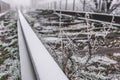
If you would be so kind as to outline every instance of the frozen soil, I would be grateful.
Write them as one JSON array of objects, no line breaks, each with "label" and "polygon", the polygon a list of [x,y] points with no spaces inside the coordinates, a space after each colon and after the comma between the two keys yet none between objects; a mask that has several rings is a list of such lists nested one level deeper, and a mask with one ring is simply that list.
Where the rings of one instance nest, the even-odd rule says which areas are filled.
[{"label": "frozen soil", "polygon": [[[76,17],[61,16],[61,20],[60,19],[60,14],[53,13],[49,11],[45,11],[35,12],[31,11],[33,12],[28,12],[26,15],[26,17],[31,25],[33,29],[37,35],[44,44],[51,54],[55,60],[70,80],[120,80],[120,35],[120,29],[114,26],[105,24],[92,23],[87,23],[86,25],[86,21],[79,21],[74,18]],[[46,22],[50,24],[44,25],[46,24],[42,24]],[[66,22],[71,24],[67,24],[66,26]],[[75,22],[80,22],[82,23],[77,23]],[[62,23],[59,23],[60,20]],[[56,24],[57,22],[57,26]],[[64,24],[65,22],[65,26]]]}]

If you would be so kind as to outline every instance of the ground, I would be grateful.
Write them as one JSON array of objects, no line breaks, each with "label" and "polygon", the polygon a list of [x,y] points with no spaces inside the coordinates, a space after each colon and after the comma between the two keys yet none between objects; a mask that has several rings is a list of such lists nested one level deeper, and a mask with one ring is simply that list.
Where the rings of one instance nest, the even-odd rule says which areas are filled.
[{"label": "ground", "polygon": [[77,20],[74,16],[73,14],[72,18],[70,15],[63,15],[65,14],[60,15],[60,14],[49,11],[40,11],[34,12],[36,11],[33,11],[26,13],[26,17],[31,25],[34,31],[39,38],[40,39],[51,54],[55,60],[70,80],[119,80],[120,78],[120,38],[119,33],[120,35],[120,30],[118,27],[106,24],[99,23],[95,23],[82,20]]},{"label": "ground", "polygon": [[18,41],[17,26],[17,16],[16,12],[12,11],[9,12],[0,19],[0,80],[21,80],[20,73],[20,60],[19,56]]}]

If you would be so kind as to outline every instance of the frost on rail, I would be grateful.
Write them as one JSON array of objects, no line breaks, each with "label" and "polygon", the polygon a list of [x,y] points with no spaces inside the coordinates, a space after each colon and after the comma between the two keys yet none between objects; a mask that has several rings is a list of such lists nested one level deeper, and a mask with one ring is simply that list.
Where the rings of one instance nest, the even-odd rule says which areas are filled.
[{"label": "frost on rail", "polygon": [[19,12],[19,16],[22,27],[23,32],[26,42],[27,46],[29,50],[32,61],[34,65],[35,70],[37,74],[38,79],[43,80],[68,80],[68,79],[56,63],[49,53],[41,42],[33,31],[30,27],[29,25],[20,11]]}]

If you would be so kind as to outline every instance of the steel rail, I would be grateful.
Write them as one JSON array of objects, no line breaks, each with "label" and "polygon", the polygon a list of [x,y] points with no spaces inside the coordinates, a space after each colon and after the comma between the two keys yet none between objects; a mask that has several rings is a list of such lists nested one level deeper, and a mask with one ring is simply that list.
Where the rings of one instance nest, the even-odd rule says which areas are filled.
[{"label": "steel rail", "polygon": [[19,13],[19,17],[21,25],[22,30],[24,35],[25,41],[26,39],[26,44],[30,55],[31,61],[32,61],[35,72],[36,72],[37,80],[69,80],[57,64],[54,60],[53,58],[47,50],[43,44],[40,40],[36,35],[26,20],[20,10],[18,11]]},{"label": "steel rail", "polygon": [[20,22],[18,19],[17,26],[18,30],[17,28],[18,34],[18,38],[19,52],[20,59],[21,71],[21,79],[24,80],[36,80],[35,72],[34,71],[31,61],[29,57],[29,53],[26,46],[25,40],[23,36],[23,34],[21,28]]}]

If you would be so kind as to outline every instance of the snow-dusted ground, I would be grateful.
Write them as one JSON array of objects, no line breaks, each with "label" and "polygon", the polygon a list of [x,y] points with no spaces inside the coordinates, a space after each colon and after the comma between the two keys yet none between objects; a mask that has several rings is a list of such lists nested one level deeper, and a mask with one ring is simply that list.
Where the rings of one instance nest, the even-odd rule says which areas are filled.
[{"label": "snow-dusted ground", "polygon": [[[51,18],[55,20],[52,21],[60,21],[55,19],[58,17],[51,15],[53,14],[45,14],[47,15],[41,14],[41,15],[36,13],[32,14],[31,12],[27,14],[26,14],[29,21],[30,22],[33,29],[37,35],[42,41],[56,61],[63,70],[70,80],[120,80],[120,36],[119,37],[120,32],[119,29],[110,25],[104,24],[102,27],[101,24],[96,27],[95,25],[97,24],[93,23],[92,24],[92,25],[81,22],[80,24],[63,26],[50,25],[44,26],[46,25],[41,25],[42,22],[48,22],[48,21],[52,22]],[[75,19],[73,22],[76,21]],[[65,19],[63,18],[62,18],[63,20]]]},{"label": "snow-dusted ground", "polygon": [[3,19],[1,20],[0,21],[0,80],[21,80],[20,73],[20,62],[19,55],[18,42],[17,27],[17,20],[16,22],[17,16],[16,18],[16,13],[11,11],[12,12],[7,13]]}]

